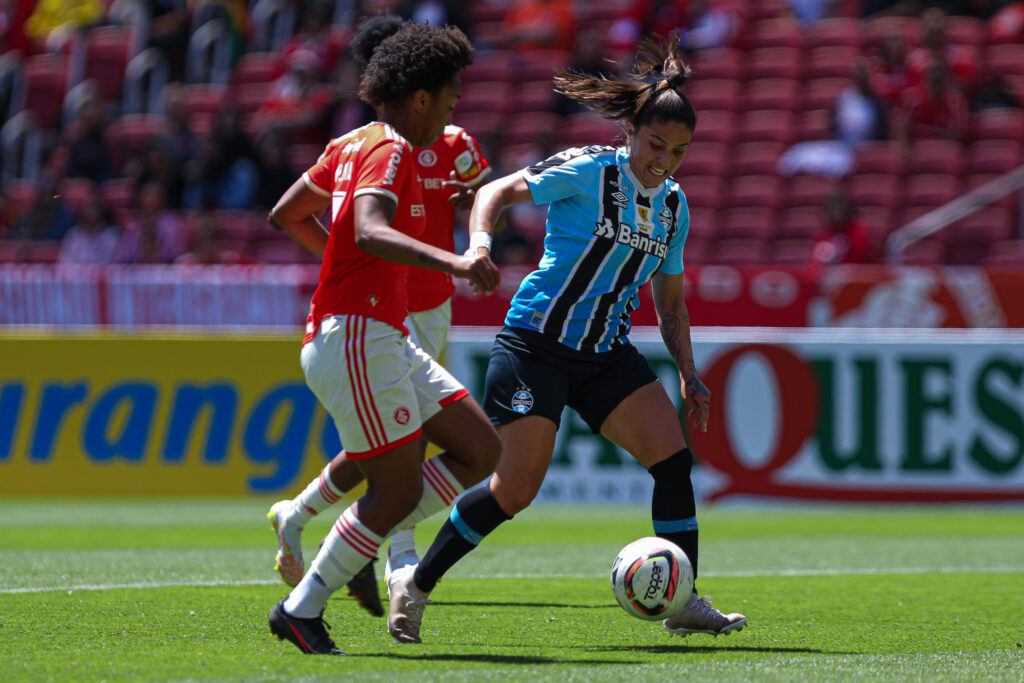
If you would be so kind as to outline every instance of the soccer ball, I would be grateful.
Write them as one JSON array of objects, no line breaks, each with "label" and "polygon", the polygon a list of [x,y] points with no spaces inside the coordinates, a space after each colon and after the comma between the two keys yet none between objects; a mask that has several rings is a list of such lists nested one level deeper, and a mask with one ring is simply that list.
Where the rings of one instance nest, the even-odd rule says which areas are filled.
[{"label": "soccer ball", "polygon": [[645,620],[658,620],[666,618],[682,609],[688,601],[694,582],[692,566],[685,553],[674,543],[660,537],[644,537],[625,546],[617,555],[611,568],[611,586],[619,605],[632,616]]}]

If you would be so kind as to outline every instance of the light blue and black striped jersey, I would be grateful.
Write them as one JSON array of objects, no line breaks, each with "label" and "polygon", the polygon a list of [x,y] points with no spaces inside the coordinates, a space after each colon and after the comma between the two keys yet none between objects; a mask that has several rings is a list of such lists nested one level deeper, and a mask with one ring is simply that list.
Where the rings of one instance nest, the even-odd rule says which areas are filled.
[{"label": "light blue and black striped jersey", "polygon": [[573,349],[592,352],[607,352],[628,342],[631,312],[638,306],[638,291],[658,270],[669,275],[683,273],[682,249],[689,229],[689,213],[685,197],[678,184],[670,178],[655,188],[644,188],[629,168],[629,157],[626,148],[594,146],[567,150],[523,171],[535,204],[549,203],[543,256],[537,269],[523,280],[506,315],[505,325],[535,330]]}]

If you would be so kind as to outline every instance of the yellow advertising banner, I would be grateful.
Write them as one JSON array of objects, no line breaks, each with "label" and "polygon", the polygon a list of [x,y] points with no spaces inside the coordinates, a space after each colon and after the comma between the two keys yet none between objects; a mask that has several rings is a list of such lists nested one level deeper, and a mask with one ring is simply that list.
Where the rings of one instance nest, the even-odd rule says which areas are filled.
[{"label": "yellow advertising banner", "polygon": [[273,336],[245,333],[202,336],[88,333],[7,334],[0,334],[0,495],[292,495],[313,478],[340,447],[335,426],[306,385],[299,362],[300,334]]}]

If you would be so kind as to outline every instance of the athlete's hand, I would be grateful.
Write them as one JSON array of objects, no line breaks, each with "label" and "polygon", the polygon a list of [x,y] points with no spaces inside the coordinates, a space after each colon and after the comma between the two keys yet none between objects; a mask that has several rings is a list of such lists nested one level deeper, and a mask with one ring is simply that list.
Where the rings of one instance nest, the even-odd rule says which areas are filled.
[{"label": "athlete's hand", "polygon": [[684,405],[687,409],[687,417],[692,417],[694,425],[703,431],[707,431],[709,416],[710,391],[696,375],[692,375],[684,382],[683,392]]},{"label": "athlete's hand", "polygon": [[467,209],[471,208],[476,194],[476,190],[468,184],[457,180],[455,171],[450,171],[449,180],[442,182],[442,186],[456,189],[456,192],[449,196],[449,201],[455,204],[458,209]]},{"label": "athlete's hand", "polygon": [[456,256],[452,274],[458,277],[467,279],[474,288],[475,293],[488,295],[493,293],[500,283],[500,272],[498,268],[487,254],[465,254],[461,256]]}]

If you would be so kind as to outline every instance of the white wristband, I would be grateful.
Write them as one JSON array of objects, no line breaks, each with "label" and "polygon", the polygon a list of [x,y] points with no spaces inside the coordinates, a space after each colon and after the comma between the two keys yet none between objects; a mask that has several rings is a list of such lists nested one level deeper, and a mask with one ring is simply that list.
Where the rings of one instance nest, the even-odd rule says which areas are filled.
[{"label": "white wristband", "polygon": [[481,230],[471,234],[469,242],[470,251],[475,252],[480,247],[484,247],[491,251],[492,237],[490,233]]}]

